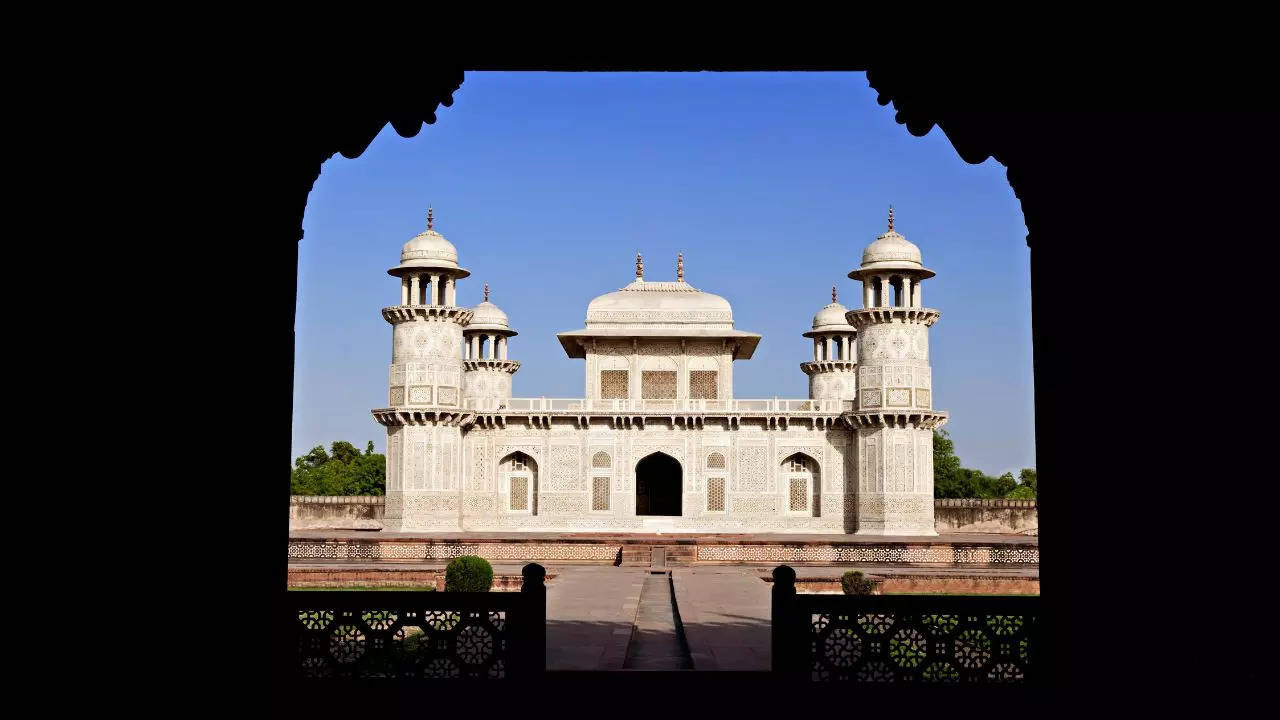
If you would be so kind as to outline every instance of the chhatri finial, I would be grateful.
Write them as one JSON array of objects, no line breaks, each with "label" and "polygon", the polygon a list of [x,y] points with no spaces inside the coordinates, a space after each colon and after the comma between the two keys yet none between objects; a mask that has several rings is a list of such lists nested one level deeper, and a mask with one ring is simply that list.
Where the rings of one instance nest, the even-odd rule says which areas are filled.
[{"label": "chhatri finial", "polygon": [[678,252],[677,265],[677,282],[683,282],[684,276],[684,269],[683,254]]},{"label": "chhatri finial", "polygon": [[891,204],[889,208],[888,223],[888,231],[893,233],[894,229],[894,217],[893,208]]},{"label": "chhatri finial", "polygon": [[489,287],[488,283],[485,283],[483,288],[484,302],[489,302]]},{"label": "chhatri finial", "polygon": [[641,253],[637,252],[636,259],[636,276],[637,280],[643,280],[643,265]]},{"label": "chhatri finial", "polygon": [[832,302],[833,304],[837,302],[837,289],[835,285],[833,285],[832,290]]},{"label": "chhatri finial", "polygon": [[427,227],[428,231],[433,230],[433,208],[429,207],[427,215]]}]

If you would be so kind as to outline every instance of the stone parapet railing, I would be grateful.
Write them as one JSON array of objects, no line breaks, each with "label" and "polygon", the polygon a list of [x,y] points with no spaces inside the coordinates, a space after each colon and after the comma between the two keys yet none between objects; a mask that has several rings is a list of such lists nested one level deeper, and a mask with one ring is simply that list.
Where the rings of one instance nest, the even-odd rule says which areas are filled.
[{"label": "stone parapet railing", "polygon": [[962,499],[946,498],[944,499],[935,499],[935,508],[951,508],[955,507],[972,508],[1024,508],[1037,509],[1037,499]]},{"label": "stone parapet railing", "polygon": [[1017,597],[929,595],[826,595],[797,593],[795,569],[782,564],[774,569],[771,593],[771,659],[774,682],[855,685],[905,684],[921,693],[929,686],[997,684],[1037,685],[1049,679],[1042,670],[1041,611],[1039,595]]},{"label": "stone parapet railing", "polygon": [[375,495],[371,496],[324,496],[302,495],[290,495],[290,507],[305,505],[384,505],[386,496]]},{"label": "stone parapet railing", "polygon": [[538,398],[477,399],[465,399],[463,408],[483,412],[579,412],[602,413],[635,412],[758,413],[813,413],[837,414],[853,411],[853,401],[834,399],[791,399],[781,398],[759,399],[620,399],[569,398]]}]

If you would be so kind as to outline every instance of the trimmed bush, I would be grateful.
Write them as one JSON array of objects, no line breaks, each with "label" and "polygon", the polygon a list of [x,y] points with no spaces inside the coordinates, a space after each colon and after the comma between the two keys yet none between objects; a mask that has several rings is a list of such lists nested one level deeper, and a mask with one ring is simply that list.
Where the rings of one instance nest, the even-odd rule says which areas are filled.
[{"label": "trimmed bush", "polygon": [[860,571],[848,571],[842,575],[841,580],[842,588],[845,594],[854,595],[869,595],[873,593],[876,584],[874,580],[868,578]]},{"label": "trimmed bush", "polygon": [[445,576],[445,592],[488,592],[492,586],[493,576],[492,568],[489,562],[479,556],[461,556],[452,560],[447,566]]}]

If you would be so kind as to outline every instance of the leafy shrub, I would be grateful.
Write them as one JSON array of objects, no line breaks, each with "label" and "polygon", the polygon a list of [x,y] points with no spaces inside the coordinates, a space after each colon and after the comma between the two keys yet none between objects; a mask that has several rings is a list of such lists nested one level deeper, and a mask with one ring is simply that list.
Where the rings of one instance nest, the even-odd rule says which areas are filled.
[{"label": "leafy shrub", "polygon": [[876,583],[875,581],[867,577],[860,571],[848,571],[842,575],[841,580],[842,587],[845,594],[854,595],[869,595],[873,593]]},{"label": "leafy shrub", "polygon": [[479,556],[461,556],[452,560],[447,566],[445,576],[445,592],[488,592],[492,586],[493,576],[492,568],[489,562]]}]

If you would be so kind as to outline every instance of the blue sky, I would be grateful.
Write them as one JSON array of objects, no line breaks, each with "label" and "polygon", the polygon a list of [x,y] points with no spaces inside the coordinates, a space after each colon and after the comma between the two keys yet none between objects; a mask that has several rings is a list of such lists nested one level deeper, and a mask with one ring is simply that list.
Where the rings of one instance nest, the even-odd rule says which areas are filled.
[{"label": "blue sky", "polygon": [[385,448],[385,433],[368,412],[384,404],[392,334],[379,309],[399,302],[399,283],[384,271],[397,264],[401,245],[425,227],[425,211],[434,205],[437,229],[455,245],[471,277],[459,283],[459,304],[480,303],[484,282],[520,334],[511,340],[509,356],[523,363],[513,382],[516,396],[582,397],[584,361],[567,359],[554,333],[583,327],[588,301],[633,280],[635,252],[643,252],[647,280],[674,280],[676,254],[684,252],[687,282],[732,302],[736,327],[764,335],[754,358],[735,364],[736,397],[806,397],[807,381],[799,366],[813,351],[802,334],[837,284],[842,304],[859,306],[859,286],[847,278],[867,244],[884,231],[887,207],[894,204],[897,230],[922,249],[925,264],[939,274],[924,284],[925,304],[943,312],[930,334],[935,406],[950,412],[949,429],[964,465],[996,473],[1035,465],[1028,249],[1020,209],[999,163],[964,164],[938,129],[919,139],[894,122],[892,107],[880,107],[862,73],[469,73],[454,102],[415,138],[401,138],[388,125],[360,158],[328,160],[309,198],[300,248],[294,411],[293,456],[338,439]]}]

